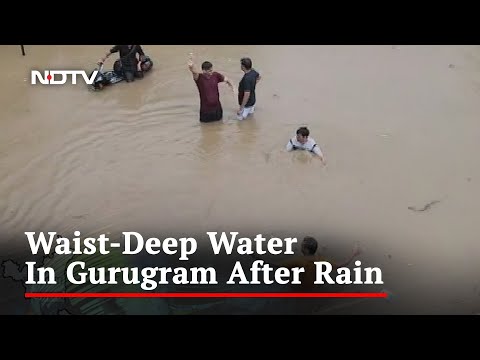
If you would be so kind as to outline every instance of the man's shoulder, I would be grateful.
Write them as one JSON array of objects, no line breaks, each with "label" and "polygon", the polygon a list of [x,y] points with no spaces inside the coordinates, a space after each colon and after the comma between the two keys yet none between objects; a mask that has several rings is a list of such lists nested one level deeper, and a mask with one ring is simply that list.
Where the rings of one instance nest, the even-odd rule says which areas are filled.
[{"label": "man's shoulder", "polygon": [[259,75],[257,71],[253,69],[244,75],[245,77],[251,79],[255,79],[256,81],[256,79]]},{"label": "man's shoulder", "polygon": [[225,76],[218,72],[216,72],[215,71],[209,76],[204,75],[206,74],[200,73],[199,72],[198,80],[205,81],[209,81],[213,82],[214,81],[218,81],[222,80],[223,82],[224,77]]},{"label": "man's shoulder", "polygon": [[209,80],[209,76],[208,78],[204,73],[199,73],[198,76],[197,81],[207,81]]}]

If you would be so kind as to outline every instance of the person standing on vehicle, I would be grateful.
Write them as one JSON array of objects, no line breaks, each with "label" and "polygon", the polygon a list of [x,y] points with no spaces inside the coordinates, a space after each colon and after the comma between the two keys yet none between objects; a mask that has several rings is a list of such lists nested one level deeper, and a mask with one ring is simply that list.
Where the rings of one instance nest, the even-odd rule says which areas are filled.
[{"label": "person standing on vehicle", "polygon": [[[136,78],[143,78],[143,73],[141,65],[142,60],[145,58],[145,54],[141,46],[142,45],[114,45],[106,54],[99,62],[99,63],[103,64],[110,55],[118,52],[120,56],[121,71],[122,71],[126,81],[131,83]],[[137,53],[140,56],[137,59]],[[116,72],[120,69],[115,69]]]}]

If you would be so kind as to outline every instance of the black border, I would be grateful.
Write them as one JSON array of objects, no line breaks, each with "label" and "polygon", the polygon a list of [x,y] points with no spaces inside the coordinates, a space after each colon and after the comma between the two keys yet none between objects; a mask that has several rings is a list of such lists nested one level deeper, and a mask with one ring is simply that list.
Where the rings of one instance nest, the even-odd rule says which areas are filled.
[{"label": "black border", "polygon": [[[416,344],[425,346],[429,343],[437,345],[453,344],[455,336],[468,335],[467,331],[473,331],[480,321],[480,316],[422,316],[418,315],[396,316],[366,316],[360,317],[352,315],[334,316],[141,316],[4,316],[0,317],[4,329],[19,329],[16,331],[4,332],[4,341],[8,338],[16,339],[23,333],[20,329],[34,333],[34,339],[40,343],[39,351],[53,341],[59,345],[62,338],[79,351],[82,346],[105,345],[118,349],[128,346],[132,349],[145,350],[152,348],[162,352],[175,349],[180,352],[191,350],[196,351],[204,349],[210,352],[227,354],[260,346],[270,351],[277,351],[290,346],[296,348],[316,344],[315,349],[320,352],[323,346],[325,351],[334,350],[343,354],[355,344],[362,346],[357,351],[368,351],[380,356],[383,348],[383,356],[391,356],[399,350],[405,349],[415,350]],[[392,348],[388,350],[382,346],[391,341],[398,349]],[[464,342],[469,337],[462,336]]]},{"label": "black border", "polygon": [[29,4],[24,4],[21,9],[8,11],[13,15],[12,21],[4,21],[0,26],[1,41],[4,45],[11,44],[49,45],[68,44],[116,44],[121,40],[125,43],[139,43],[149,45],[192,45],[293,44],[396,44],[400,45],[427,44],[478,44],[477,12],[457,3],[429,4],[415,3],[413,7],[405,3],[379,3],[369,7],[367,3],[344,2],[340,3],[316,3],[304,4],[296,2],[278,4],[274,7],[252,3],[197,3],[183,3],[139,4],[140,8],[137,12],[126,10],[119,4],[85,4],[81,6],[70,4],[59,9],[44,7],[34,8]]},{"label": "black border", "polygon": [[[478,20],[473,18],[475,11],[462,6],[463,13],[457,13],[453,4],[431,5],[423,11],[419,5],[409,9],[394,7],[379,6],[375,9],[368,9],[360,2],[361,11],[345,3],[340,4],[342,9],[333,10],[320,3],[316,3],[317,9],[309,9],[295,3],[264,13],[258,10],[258,6],[234,3],[232,11],[224,6],[216,10],[214,4],[195,4],[181,3],[183,11],[170,9],[164,5],[159,12],[152,7],[138,15],[124,15],[116,10],[126,10],[120,6],[110,14],[106,5],[85,4],[83,18],[78,10],[69,17],[60,14],[48,19],[49,8],[9,13],[16,14],[16,19],[2,22],[2,44],[114,44],[118,42],[167,45],[194,44],[210,45],[221,44],[478,44]],[[168,346],[166,334],[184,343],[187,348],[197,341],[214,350],[223,345],[222,336],[229,339],[233,349],[241,348],[242,344],[261,343],[273,348],[298,341],[298,346],[302,347],[301,337],[312,330],[318,338],[337,332],[337,339],[342,333],[344,345],[364,335],[368,341],[363,344],[379,354],[381,342],[374,339],[379,335],[396,336],[396,331],[407,332],[409,340],[418,336],[417,342],[433,337],[438,345],[452,330],[459,334],[462,329],[473,329],[480,317],[472,316],[374,316],[325,316],[319,317],[289,316],[164,316],[160,317],[134,316],[87,316],[1,316],[3,330],[12,329],[9,336],[15,338],[22,335],[16,329],[32,329],[37,340],[46,341],[40,351],[48,344],[57,343],[61,335],[70,339],[69,344],[78,346],[102,343],[112,334],[117,334],[117,345],[129,333],[142,342],[147,334],[157,339],[158,343],[152,346]],[[245,11],[254,17],[250,23],[245,20]],[[329,345],[320,343],[318,347],[328,349]],[[90,340],[93,335],[97,341]],[[127,16],[134,18],[125,20]]]}]

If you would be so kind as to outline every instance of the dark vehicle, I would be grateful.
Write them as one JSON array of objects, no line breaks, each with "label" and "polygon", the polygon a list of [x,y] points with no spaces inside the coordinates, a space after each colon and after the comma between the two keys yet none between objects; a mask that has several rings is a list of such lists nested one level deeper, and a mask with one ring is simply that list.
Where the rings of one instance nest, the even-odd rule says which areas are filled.
[{"label": "dark vehicle", "polygon": [[[97,69],[98,73],[96,77],[92,86],[94,90],[101,90],[107,86],[116,84],[125,80],[125,78],[122,69],[122,65],[120,59],[119,59],[114,62],[113,70],[105,71],[103,69],[103,63],[99,64],[99,68]],[[146,55],[141,62],[141,67],[144,73],[148,72],[153,68],[153,63],[151,59]]]}]

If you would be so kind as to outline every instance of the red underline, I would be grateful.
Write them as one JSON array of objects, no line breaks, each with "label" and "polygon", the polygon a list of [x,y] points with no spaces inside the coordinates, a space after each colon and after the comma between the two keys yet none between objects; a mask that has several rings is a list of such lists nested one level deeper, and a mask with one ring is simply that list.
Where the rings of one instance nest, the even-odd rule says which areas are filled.
[{"label": "red underline", "polygon": [[25,298],[387,298],[389,294],[382,292],[378,293],[25,293]]}]

